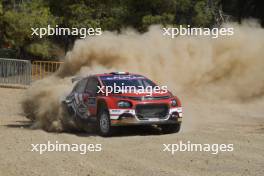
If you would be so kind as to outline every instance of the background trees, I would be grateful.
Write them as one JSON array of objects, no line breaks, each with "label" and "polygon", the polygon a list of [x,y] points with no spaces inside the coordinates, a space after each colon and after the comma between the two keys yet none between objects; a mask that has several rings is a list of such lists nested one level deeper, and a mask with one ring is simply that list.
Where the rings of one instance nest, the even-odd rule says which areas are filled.
[{"label": "background trees", "polygon": [[17,50],[21,58],[30,58],[32,55],[45,58],[50,58],[51,50],[53,46],[52,42],[46,38],[40,39],[31,35],[32,32],[31,29],[32,28],[47,26],[49,24],[54,26],[57,22],[56,17],[52,15],[50,11],[48,6],[39,0],[35,0],[31,1],[27,1],[23,2],[23,1],[19,3],[14,1],[10,3],[6,3],[5,6],[4,12],[1,17],[2,41],[7,47],[13,48]]},{"label": "background trees", "polygon": [[52,26],[59,25],[59,27],[79,28],[100,27],[104,30],[119,31],[123,28],[128,27],[132,27],[141,32],[146,31],[149,25],[153,24],[172,25],[176,26],[180,24],[203,27],[211,27],[220,24],[227,19],[231,20],[240,21],[244,18],[252,17],[257,18],[264,24],[264,18],[263,11],[260,0],[77,0],[0,0],[0,48],[11,48],[16,50],[19,58],[30,59],[34,58],[43,59],[55,59],[69,50],[74,42],[78,38],[75,36],[51,36],[40,39],[31,35],[31,27],[45,27],[49,24]]}]

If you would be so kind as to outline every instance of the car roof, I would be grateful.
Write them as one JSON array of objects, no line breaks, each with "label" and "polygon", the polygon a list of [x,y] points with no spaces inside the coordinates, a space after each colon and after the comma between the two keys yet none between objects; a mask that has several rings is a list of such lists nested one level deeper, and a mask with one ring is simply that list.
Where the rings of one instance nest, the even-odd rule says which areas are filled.
[{"label": "car roof", "polygon": [[120,75],[118,72],[109,72],[111,73],[106,73],[100,74],[90,75],[93,76],[101,77],[104,76],[143,76],[141,75],[132,73],[124,72],[123,71]]},{"label": "car roof", "polygon": [[134,76],[144,78],[145,78],[147,77],[137,74],[125,72],[122,72],[122,74],[118,74],[118,72],[110,72],[110,73],[94,74],[82,77],[74,77],[72,78],[72,82],[74,82],[89,78],[90,77],[96,77],[100,79],[103,77],[122,76]]}]

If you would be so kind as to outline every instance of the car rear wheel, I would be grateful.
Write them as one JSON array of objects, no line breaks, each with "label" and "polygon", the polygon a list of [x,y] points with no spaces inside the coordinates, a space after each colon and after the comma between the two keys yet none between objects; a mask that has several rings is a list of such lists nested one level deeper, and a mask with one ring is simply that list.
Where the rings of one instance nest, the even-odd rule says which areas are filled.
[{"label": "car rear wheel", "polygon": [[112,130],[110,118],[108,111],[106,109],[102,109],[99,113],[97,124],[98,131],[101,136],[110,136],[112,134]]},{"label": "car rear wheel", "polygon": [[62,110],[62,115],[63,117],[61,121],[63,126],[64,130],[69,131],[76,130],[77,128],[77,126],[72,114],[71,113],[69,110],[69,108],[65,102],[62,102],[61,106]]},{"label": "car rear wheel", "polygon": [[176,133],[180,131],[181,125],[182,124],[165,124],[167,125],[162,125],[160,126],[162,130],[163,133],[166,134]]}]

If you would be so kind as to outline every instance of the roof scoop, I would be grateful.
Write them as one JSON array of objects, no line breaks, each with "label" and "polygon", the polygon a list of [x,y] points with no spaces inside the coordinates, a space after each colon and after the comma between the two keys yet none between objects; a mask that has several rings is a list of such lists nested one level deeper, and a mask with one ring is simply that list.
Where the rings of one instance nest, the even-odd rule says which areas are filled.
[{"label": "roof scoop", "polygon": [[128,75],[130,73],[128,72],[110,72],[110,74],[117,75]]}]

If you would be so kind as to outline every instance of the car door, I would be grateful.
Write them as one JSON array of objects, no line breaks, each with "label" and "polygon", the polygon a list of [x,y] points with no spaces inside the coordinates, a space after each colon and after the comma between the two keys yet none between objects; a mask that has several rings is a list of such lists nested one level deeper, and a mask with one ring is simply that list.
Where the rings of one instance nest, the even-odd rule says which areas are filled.
[{"label": "car door", "polygon": [[84,116],[86,113],[87,107],[85,103],[84,95],[84,91],[87,84],[88,79],[86,78],[81,80],[75,85],[75,86],[72,91],[70,95],[68,97],[67,95],[66,101],[68,105],[70,111],[72,115],[73,115],[77,118],[85,118]]},{"label": "car door", "polygon": [[99,89],[98,86],[100,85],[98,80],[97,77],[93,76],[94,77],[90,77],[88,80],[86,87],[84,91],[85,94],[84,95],[85,103],[88,109],[88,115],[91,116],[95,116],[96,114],[96,103],[97,93]]}]

